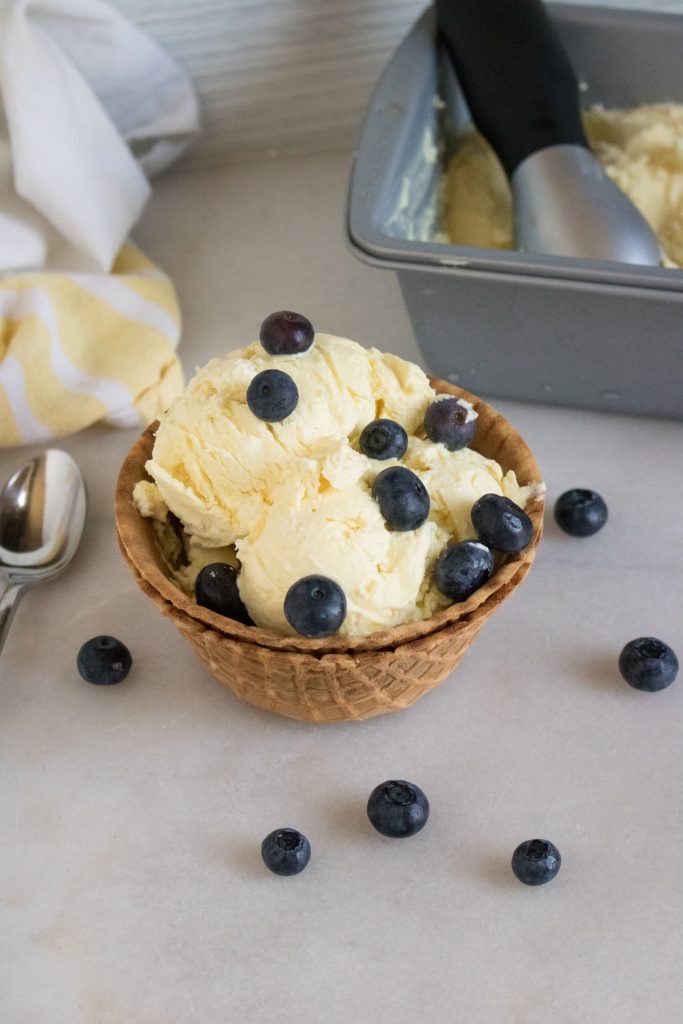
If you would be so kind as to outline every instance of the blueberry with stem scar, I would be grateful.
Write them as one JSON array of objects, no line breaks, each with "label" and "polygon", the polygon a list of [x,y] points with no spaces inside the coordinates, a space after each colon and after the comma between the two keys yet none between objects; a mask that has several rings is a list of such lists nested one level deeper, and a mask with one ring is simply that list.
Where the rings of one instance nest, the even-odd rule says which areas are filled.
[{"label": "blueberry with stem scar", "polygon": [[378,460],[395,459],[401,459],[407,450],[408,438],[405,429],[398,423],[389,419],[377,419],[368,424],[361,433],[359,443],[361,450],[367,457]]},{"label": "blueberry with stem scar", "polygon": [[641,637],[628,642],[620,653],[618,665],[622,676],[633,688],[648,692],[656,692],[669,686],[677,676],[679,665],[677,656],[669,645],[654,637]]},{"label": "blueberry with stem scar", "polygon": [[388,780],[375,788],[370,795],[367,806],[367,813],[370,821],[377,831],[386,836],[393,838],[404,838],[414,835],[424,827],[428,819],[430,810],[428,799],[422,790],[414,784],[403,780]]},{"label": "blueberry with stem scar", "polygon": [[553,843],[547,840],[533,839],[521,843],[515,850],[512,857],[511,865],[513,872],[520,882],[530,886],[537,886],[544,885],[556,877],[561,865],[561,856],[559,851]]},{"label": "blueberry with stem scar", "polygon": [[293,379],[287,374],[282,371],[274,369],[268,369],[257,373],[250,383],[247,392],[247,403],[250,410],[257,418],[266,422],[279,422],[287,418],[297,407],[299,395],[297,387]]},{"label": "blueberry with stem scar", "polygon": [[372,487],[372,496],[378,502],[382,515],[389,527],[397,531],[403,532],[415,530],[425,522],[428,517],[430,509],[430,500],[425,485],[415,473],[401,466],[393,466],[381,471],[374,480]]},{"label": "blueberry with stem scar", "polygon": [[296,632],[306,637],[316,639],[336,634],[345,619],[347,607],[346,597],[341,586],[331,579],[322,575],[312,574],[297,581],[288,590],[284,603],[284,613],[287,620]]},{"label": "blueberry with stem scar", "polygon": [[101,635],[93,638],[82,645],[77,655],[77,668],[83,679],[90,683],[97,685],[112,685],[121,682],[128,674],[132,665],[132,660],[129,650],[121,641],[114,637],[106,635]]},{"label": "blueberry with stem scar", "polygon": [[302,354],[312,346],[314,339],[314,328],[308,319],[300,314],[290,311],[284,310],[270,314],[263,322],[260,329],[259,337],[262,345],[267,352],[272,355],[291,355]]},{"label": "blueberry with stem scar", "polygon": [[564,532],[576,537],[585,537],[593,535],[605,525],[608,517],[608,509],[602,497],[596,491],[576,488],[565,492],[557,500],[554,507],[554,516],[557,523]]},{"label": "blueberry with stem scar", "polygon": [[297,830],[292,828],[283,828],[272,831],[263,841],[261,847],[261,853],[264,864],[275,874],[282,876],[291,876],[299,873],[304,870],[310,860],[311,852],[310,844],[307,838]]},{"label": "blueberry with stem scar", "polygon": [[453,397],[442,397],[433,402],[427,409],[424,420],[424,428],[427,435],[432,441],[441,443],[450,451],[461,450],[471,443],[476,433],[477,425],[477,416],[470,404],[461,399]]}]

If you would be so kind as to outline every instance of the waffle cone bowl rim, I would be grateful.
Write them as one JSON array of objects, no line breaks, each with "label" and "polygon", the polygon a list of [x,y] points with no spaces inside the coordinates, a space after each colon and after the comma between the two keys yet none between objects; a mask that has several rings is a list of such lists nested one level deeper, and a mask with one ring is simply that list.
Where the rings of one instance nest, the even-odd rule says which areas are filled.
[{"label": "waffle cone bowl rim", "polygon": [[[247,626],[198,605],[184,594],[167,576],[155,540],[152,521],[141,516],[132,499],[133,488],[140,479],[151,479],[143,468],[151,453],[157,425],[155,421],[140,435],[124,459],[117,481],[115,499],[116,526],[122,554],[148,597],[155,593],[155,601],[164,612],[166,605],[200,626],[234,642],[253,645],[271,652],[314,656],[316,660],[334,655],[359,655],[391,651],[437,634],[454,632],[481,615],[487,617],[522,581],[532,564],[543,529],[543,495],[536,497],[526,508],[534,527],[534,536],[527,548],[506,560],[489,580],[464,602],[453,604],[428,619],[411,622],[364,636],[334,636],[318,640],[295,636],[286,636],[255,626]],[[436,393],[463,398],[472,404],[479,415],[479,427],[472,448],[491,458],[498,457],[481,437],[482,427],[486,427],[486,438],[494,431],[504,436],[505,445],[516,453],[516,459],[499,459],[504,471],[514,469],[520,484],[540,483],[542,478],[534,456],[521,436],[497,410],[472,394],[437,378],[429,378]]]}]

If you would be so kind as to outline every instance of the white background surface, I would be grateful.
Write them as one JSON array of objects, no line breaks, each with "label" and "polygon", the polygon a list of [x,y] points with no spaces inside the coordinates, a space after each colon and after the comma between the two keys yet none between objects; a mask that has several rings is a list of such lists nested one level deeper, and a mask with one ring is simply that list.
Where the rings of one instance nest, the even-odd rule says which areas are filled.
[{"label": "white background surface", "polygon": [[[0,944],[0,1018],[4,1024],[271,1024],[410,1024],[647,1024],[675,1019],[682,1002],[680,724],[683,678],[659,695],[638,694],[619,679],[615,661],[626,640],[654,633],[683,651],[681,424],[499,402],[539,457],[551,502],[569,486],[591,486],[602,492],[610,508],[610,523],[592,540],[569,539],[550,522],[530,578],[486,626],[451,679],[408,711],[358,724],[317,727],[274,717],[240,703],[207,674],[178,633],[137,590],[116,549],[112,503],[115,474],[134,435],[97,428],[63,443],[84,469],[90,496],[90,514],[82,547],[68,574],[24,598],[0,664]],[[420,360],[393,276],[358,264],[343,246],[341,225],[349,157],[324,156],[296,161],[247,165],[190,176],[180,170],[162,181],[136,237],[177,281],[186,321],[183,355],[187,368],[255,336],[261,319],[274,308],[297,308],[325,329]],[[423,833],[407,841],[386,840],[372,831],[363,810],[371,788],[392,775],[415,780],[432,800],[432,817]],[[126,683],[110,688],[89,686],[75,672],[79,644],[105,631],[128,643],[136,663]],[[264,834],[287,823],[306,832],[314,849],[309,869],[294,879],[277,879],[261,866],[259,848]],[[517,843],[536,835],[554,840],[564,859],[555,882],[536,891],[518,884],[508,866]],[[0,452],[0,477],[4,479],[31,452]]]}]

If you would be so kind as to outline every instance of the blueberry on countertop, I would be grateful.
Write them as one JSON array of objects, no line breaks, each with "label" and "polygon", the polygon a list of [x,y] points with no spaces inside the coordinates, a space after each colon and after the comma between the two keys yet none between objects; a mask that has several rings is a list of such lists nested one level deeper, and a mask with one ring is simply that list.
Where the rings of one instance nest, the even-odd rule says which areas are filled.
[{"label": "blueberry on countertop", "polygon": [[332,635],[338,631],[345,619],[347,607],[346,597],[342,587],[330,578],[320,575],[313,574],[298,580],[289,588],[284,601],[284,613],[288,622],[299,634],[309,638],[317,639]]},{"label": "blueberry on countertop", "polygon": [[441,397],[435,401],[428,407],[424,420],[424,428],[427,435],[432,441],[442,443],[450,451],[457,451],[469,445],[475,436],[477,428],[477,415],[470,404],[461,399],[453,397]]},{"label": "blueberry on countertop", "polygon": [[521,843],[514,851],[511,863],[513,873],[523,883],[530,886],[539,886],[545,884],[555,878],[561,866],[561,855],[556,846],[548,840],[532,839]]},{"label": "blueberry on countertop", "polygon": [[304,870],[310,860],[311,852],[310,844],[307,838],[297,830],[292,828],[283,828],[272,831],[263,841],[261,847],[261,853],[264,863],[273,873],[283,876],[289,876],[297,874]]},{"label": "blueberry on countertop", "polygon": [[633,687],[641,691],[656,692],[669,686],[677,676],[679,664],[676,654],[669,645],[654,637],[643,637],[632,640],[625,645],[619,657],[619,669],[624,679]]},{"label": "blueberry on countertop", "polygon": [[387,523],[392,529],[402,532],[414,530],[423,524],[428,517],[430,509],[430,500],[425,485],[415,473],[401,466],[393,466],[381,471],[374,480],[372,487],[372,496],[378,502],[382,515]]},{"label": "blueberry on countertop", "polygon": [[247,610],[240,597],[237,583],[238,573],[230,564],[217,562],[205,566],[198,574],[195,581],[195,597],[196,603],[217,613],[247,625],[254,625]]},{"label": "blueberry on countertop", "polygon": [[471,517],[473,525],[479,539],[487,546],[505,553],[516,553],[527,547],[533,537],[533,524],[528,515],[509,498],[493,493],[488,493],[480,497],[472,506]]},{"label": "blueberry on countertop", "polygon": [[401,838],[411,836],[419,832],[426,824],[430,811],[429,802],[423,791],[415,784],[401,780],[388,780],[375,788],[370,795],[367,806],[367,813],[370,821],[377,831],[386,836],[394,838]]},{"label": "blueberry on countertop", "polygon": [[284,310],[270,314],[263,322],[260,329],[259,338],[265,350],[272,355],[289,355],[302,354],[312,346],[314,339],[314,328],[308,319],[302,315],[294,312]]},{"label": "blueberry on countertop", "polygon": [[554,507],[554,516],[557,523],[563,531],[573,536],[580,537],[591,536],[600,530],[606,522],[608,517],[608,509],[602,497],[596,492],[592,490],[575,488],[564,492],[557,500]]},{"label": "blueberry on countertop", "polygon": [[84,643],[78,652],[77,661],[77,668],[83,679],[90,683],[98,685],[111,685],[121,682],[128,674],[132,665],[132,660],[129,650],[120,640],[108,635],[101,635],[93,638]]},{"label": "blueberry on countertop", "polygon": [[463,601],[481,586],[492,574],[494,565],[493,554],[487,546],[477,541],[467,540],[446,548],[437,559],[434,569],[434,580],[439,591],[446,597],[455,602]]},{"label": "blueberry on countertop", "polygon": [[367,457],[379,460],[394,459],[401,459],[407,450],[408,438],[405,429],[398,423],[389,419],[377,419],[368,424],[361,433],[359,443],[361,450]]},{"label": "blueberry on countertop", "polygon": [[295,409],[298,403],[298,390],[294,381],[288,374],[276,369],[268,369],[257,373],[250,383],[247,392],[247,404],[252,413],[258,418],[266,422],[279,422],[287,418]]}]

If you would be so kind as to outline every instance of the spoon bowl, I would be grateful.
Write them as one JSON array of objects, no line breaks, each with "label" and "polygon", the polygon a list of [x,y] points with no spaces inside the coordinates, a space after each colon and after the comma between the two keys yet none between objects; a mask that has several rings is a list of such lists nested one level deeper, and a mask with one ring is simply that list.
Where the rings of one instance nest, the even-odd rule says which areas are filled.
[{"label": "spoon bowl", "polygon": [[0,575],[8,583],[0,599],[0,651],[6,636],[13,613],[24,589],[57,576],[70,562],[80,543],[85,521],[87,502],[84,482],[75,461],[66,453],[57,449],[50,449],[25,464],[11,476],[0,493]]}]

